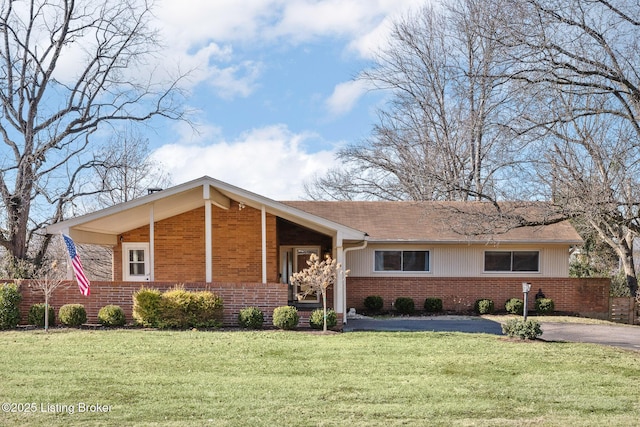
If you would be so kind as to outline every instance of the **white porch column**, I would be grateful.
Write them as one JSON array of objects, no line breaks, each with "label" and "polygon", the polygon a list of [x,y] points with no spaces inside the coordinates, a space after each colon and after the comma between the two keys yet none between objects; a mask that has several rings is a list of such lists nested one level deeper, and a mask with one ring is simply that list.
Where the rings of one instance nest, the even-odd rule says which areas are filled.
[{"label": "white porch column", "polygon": [[210,189],[209,185],[203,185],[203,193],[205,212],[205,280],[207,283],[212,282],[212,272],[213,268],[212,263],[212,204],[210,198]]},{"label": "white porch column", "polygon": [[149,270],[150,268],[149,275],[149,279],[152,283],[155,279],[155,239],[154,226],[155,222],[154,217],[154,206],[152,203],[150,207],[149,232]]},{"label": "white porch column", "polygon": [[[74,279],[73,274],[71,263],[68,252],[65,246],[65,253],[68,255],[64,258],[66,259],[66,280],[70,280],[69,281]],[[63,239],[62,235],[66,235],[70,237],[71,237],[69,228],[64,228],[61,232],[60,238]],[[64,246],[64,241],[63,244]]]},{"label": "white porch column", "polygon": [[262,266],[262,283],[265,284],[267,283],[267,238],[266,215],[266,209],[264,204],[261,209],[261,232],[262,236],[261,239],[262,262],[261,260]]},{"label": "white porch column", "polygon": [[347,313],[346,306],[346,281],[344,273],[345,265],[345,259],[343,245],[343,239],[341,233],[337,232],[335,239],[336,259],[342,268],[336,279],[336,285],[334,288],[334,308],[336,312],[342,311],[343,315],[343,324],[347,321],[346,317]]}]

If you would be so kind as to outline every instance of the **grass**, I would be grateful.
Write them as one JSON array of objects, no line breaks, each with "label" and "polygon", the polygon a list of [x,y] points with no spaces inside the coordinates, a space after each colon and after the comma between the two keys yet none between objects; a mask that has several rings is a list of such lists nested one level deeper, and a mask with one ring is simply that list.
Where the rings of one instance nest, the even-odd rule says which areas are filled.
[{"label": "grass", "polygon": [[[640,400],[637,393],[640,374],[640,353],[586,344],[511,341],[499,336],[455,333],[363,333],[325,334],[275,331],[231,332],[120,330],[60,330],[50,331],[10,331],[0,333],[0,402],[19,404],[35,403],[35,413],[0,412],[0,425],[51,426],[204,426],[288,425],[321,426],[411,426],[415,425],[470,426],[559,426],[640,425]],[[110,412],[78,412],[82,405],[99,405]]]}]

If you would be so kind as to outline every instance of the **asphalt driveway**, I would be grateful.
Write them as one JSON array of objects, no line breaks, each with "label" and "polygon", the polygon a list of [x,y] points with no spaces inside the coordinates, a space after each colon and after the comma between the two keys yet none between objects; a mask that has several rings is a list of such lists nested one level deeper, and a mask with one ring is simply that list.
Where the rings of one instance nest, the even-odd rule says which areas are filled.
[{"label": "asphalt driveway", "polygon": [[[364,317],[349,319],[343,330],[347,332],[362,331],[437,331],[475,333],[482,333],[502,335],[501,323],[479,317],[465,316],[436,316],[434,317],[418,317],[377,319]],[[571,342],[592,343],[613,346],[632,350],[640,351],[640,326],[587,324],[544,322],[542,326],[543,334],[540,339],[551,342]]]}]

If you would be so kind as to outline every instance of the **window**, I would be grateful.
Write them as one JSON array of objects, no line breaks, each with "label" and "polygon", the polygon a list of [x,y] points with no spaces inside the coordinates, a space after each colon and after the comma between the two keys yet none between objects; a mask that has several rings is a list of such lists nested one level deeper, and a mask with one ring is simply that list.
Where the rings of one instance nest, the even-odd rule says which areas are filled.
[{"label": "window", "polygon": [[429,251],[413,251],[391,250],[380,250],[375,252],[375,264],[374,268],[376,272],[426,272],[430,271],[429,266]]},{"label": "window", "polygon": [[539,272],[539,251],[485,251],[485,272]]},{"label": "window", "polygon": [[149,254],[149,244],[145,243],[123,243],[122,247],[123,259],[123,280],[136,281],[145,281],[149,280],[150,271]]}]

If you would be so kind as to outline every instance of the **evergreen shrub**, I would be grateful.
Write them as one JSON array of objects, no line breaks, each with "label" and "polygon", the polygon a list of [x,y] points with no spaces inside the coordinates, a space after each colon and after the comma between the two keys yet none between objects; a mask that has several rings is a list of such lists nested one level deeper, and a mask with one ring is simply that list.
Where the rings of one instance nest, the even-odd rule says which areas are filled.
[{"label": "evergreen shrub", "polygon": [[443,304],[442,299],[438,298],[426,298],[424,304],[424,308],[426,312],[432,313],[441,312],[443,309]]},{"label": "evergreen shrub", "polygon": [[494,311],[494,302],[490,299],[485,299],[477,299],[474,305],[474,311],[478,314],[492,314]]},{"label": "evergreen shrub", "polygon": [[[45,303],[39,303],[33,305],[29,308],[28,317],[28,324],[40,327],[45,327]],[[55,326],[55,311],[54,307],[49,304],[48,307],[48,326]]]},{"label": "evergreen shrub", "polygon": [[553,300],[549,298],[540,298],[535,300],[535,309],[537,314],[542,315],[549,314],[553,313],[555,308]]},{"label": "evergreen shrub", "polygon": [[126,318],[124,312],[122,308],[116,305],[108,305],[103,307],[99,310],[98,317],[98,322],[104,326],[111,327],[115,327],[124,326],[126,322]]},{"label": "evergreen shrub", "polygon": [[82,304],[66,304],[59,308],[58,317],[60,323],[66,326],[74,327],[78,327],[87,322],[87,316],[85,308]]},{"label": "evergreen shrub", "polygon": [[[311,328],[316,329],[323,329],[324,325],[324,309],[318,309],[313,311],[309,319],[309,323]],[[331,329],[337,325],[337,317],[336,312],[332,309],[327,309],[327,329]]]},{"label": "evergreen shrub", "polygon": [[14,283],[4,283],[0,285],[0,329],[11,329],[16,328],[19,323],[20,319],[19,305],[22,299],[22,296],[19,290],[19,286]]},{"label": "evergreen shrub", "polygon": [[298,312],[296,308],[292,306],[281,306],[274,309],[273,314],[273,325],[278,328],[288,330],[295,329],[299,322],[299,316]]},{"label": "evergreen shrub", "polygon": [[371,296],[367,296],[364,300],[364,304],[365,308],[371,311],[376,312],[380,311],[383,307],[383,299],[381,296],[375,295],[369,295]]},{"label": "evergreen shrub", "polygon": [[516,298],[511,298],[505,302],[505,309],[509,314],[513,314],[522,315],[523,313],[524,307],[524,303],[522,299]]},{"label": "evergreen shrub", "polygon": [[502,330],[504,334],[510,337],[518,337],[522,339],[532,340],[543,334],[542,333],[540,324],[537,320],[529,319],[525,321],[521,319],[510,319],[502,325]]},{"label": "evergreen shrub", "polygon": [[396,311],[400,314],[412,314],[415,310],[415,304],[413,299],[409,297],[400,297],[395,300],[394,306]]},{"label": "evergreen shrub", "polygon": [[254,329],[259,329],[263,327],[264,319],[264,314],[259,308],[255,307],[248,307],[241,309],[238,315],[238,321],[239,325],[243,328]]}]

